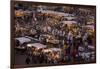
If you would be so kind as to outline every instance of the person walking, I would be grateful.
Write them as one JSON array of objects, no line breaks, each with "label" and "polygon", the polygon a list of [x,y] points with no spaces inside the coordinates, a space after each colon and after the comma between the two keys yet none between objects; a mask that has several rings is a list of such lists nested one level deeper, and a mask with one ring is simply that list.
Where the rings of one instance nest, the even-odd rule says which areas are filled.
[{"label": "person walking", "polygon": [[25,62],[27,63],[25,64],[29,64],[30,63],[30,59],[31,58],[27,57]]}]

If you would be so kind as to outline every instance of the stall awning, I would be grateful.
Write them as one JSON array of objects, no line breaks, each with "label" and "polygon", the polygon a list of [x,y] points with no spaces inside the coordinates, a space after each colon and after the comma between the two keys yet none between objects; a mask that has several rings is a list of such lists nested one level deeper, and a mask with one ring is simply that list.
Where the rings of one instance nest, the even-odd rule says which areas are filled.
[{"label": "stall awning", "polygon": [[61,51],[61,49],[59,48],[50,48],[50,50],[55,51]]},{"label": "stall awning", "polygon": [[30,42],[31,40],[31,39],[24,37],[23,37],[14,38],[20,42],[20,44],[22,44],[26,42]]},{"label": "stall awning", "polygon": [[72,25],[73,24],[77,24],[77,22],[75,21],[62,21],[63,24]]},{"label": "stall awning", "polygon": [[38,48],[46,48],[47,46],[40,43],[31,43],[26,45],[29,47],[33,47],[31,46]]}]

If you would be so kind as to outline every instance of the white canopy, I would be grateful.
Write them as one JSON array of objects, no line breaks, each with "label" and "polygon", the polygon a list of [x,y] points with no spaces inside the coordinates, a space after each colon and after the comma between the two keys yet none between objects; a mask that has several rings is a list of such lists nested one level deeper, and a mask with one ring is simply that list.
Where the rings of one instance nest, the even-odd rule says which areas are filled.
[{"label": "white canopy", "polygon": [[44,49],[43,52],[52,52],[52,50],[48,49]]},{"label": "white canopy", "polygon": [[19,37],[14,39],[18,40],[21,44],[22,44],[26,42],[30,42],[31,40],[31,39],[24,37]]},{"label": "white canopy", "polygon": [[47,46],[40,43],[31,43],[26,45],[29,47],[33,47],[31,46],[38,48],[46,48]]},{"label": "white canopy", "polygon": [[49,49],[44,49],[43,52],[52,52],[55,51],[53,52],[61,51],[61,49],[59,48],[47,48]]},{"label": "white canopy", "polygon": [[69,25],[69,26],[73,24],[77,24],[77,22],[75,21],[64,21],[61,23],[65,24]]},{"label": "white canopy", "polygon": [[39,41],[38,39],[28,36],[26,36],[24,37],[32,40]]},{"label": "white canopy", "polygon": [[71,20],[76,18],[77,17],[75,17],[67,16],[63,18],[70,20]]},{"label": "white canopy", "polygon": [[95,49],[95,47],[91,45],[88,45],[88,48],[91,49]]},{"label": "white canopy", "polygon": [[73,14],[65,13],[55,11],[45,10],[41,10],[42,13],[53,14],[57,15],[58,16],[75,16]]},{"label": "white canopy", "polygon": [[49,48],[53,51],[61,51],[61,49],[59,48]]},{"label": "white canopy", "polygon": [[84,27],[91,28],[89,29],[94,29],[94,25],[85,25],[87,26],[82,26]]},{"label": "white canopy", "polygon": [[86,27],[93,29],[94,29],[94,26],[92,25],[86,25]]}]

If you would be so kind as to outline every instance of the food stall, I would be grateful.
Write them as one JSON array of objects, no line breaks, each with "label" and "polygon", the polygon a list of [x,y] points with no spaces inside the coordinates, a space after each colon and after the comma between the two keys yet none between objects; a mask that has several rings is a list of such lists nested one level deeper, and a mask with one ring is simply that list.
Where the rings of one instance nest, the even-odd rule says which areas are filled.
[{"label": "food stall", "polygon": [[24,53],[27,49],[26,48],[26,44],[32,41],[30,40],[32,39],[25,37],[19,37],[15,38],[15,45],[18,41],[17,47],[16,45],[15,48],[16,53],[21,52],[19,53]]},{"label": "food stall", "polygon": [[[59,60],[61,57],[61,49],[59,48],[47,48],[49,49],[44,49],[43,52],[46,53],[47,53],[47,54],[51,59],[55,60]],[[52,56],[49,56],[50,55]]]}]

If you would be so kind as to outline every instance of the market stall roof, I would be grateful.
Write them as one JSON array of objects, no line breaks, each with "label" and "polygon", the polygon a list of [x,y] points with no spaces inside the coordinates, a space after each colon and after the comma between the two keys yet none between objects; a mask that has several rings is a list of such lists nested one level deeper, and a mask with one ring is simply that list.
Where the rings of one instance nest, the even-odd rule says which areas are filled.
[{"label": "market stall roof", "polygon": [[64,17],[64,18],[69,20],[76,19],[76,17],[68,16]]},{"label": "market stall roof", "polygon": [[95,50],[95,46],[91,45],[88,45],[88,48],[93,50],[94,48]]},{"label": "market stall roof", "polygon": [[49,48],[53,51],[61,51],[61,49],[59,48]]},{"label": "market stall roof", "polygon": [[26,36],[24,37],[32,40],[39,41],[38,39],[28,36]]},{"label": "market stall roof", "polygon": [[33,47],[31,46],[38,48],[46,48],[47,46],[40,43],[31,43],[26,45],[29,47]]},{"label": "market stall roof", "polygon": [[43,52],[52,52],[52,50],[50,49],[47,49],[43,50]]},{"label": "market stall roof", "polygon": [[94,25],[86,25],[87,29],[88,28],[94,29]]},{"label": "market stall roof", "polygon": [[61,49],[59,48],[47,48],[49,49],[44,49],[43,52],[52,52],[55,51],[53,52],[61,51]]},{"label": "market stall roof", "polygon": [[63,25],[64,24],[70,25],[69,26],[73,24],[77,24],[77,22],[75,21],[62,21]]},{"label": "market stall roof", "polygon": [[65,13],[55,11],[47,10],[41,10],[42,13],[50,14],[54,14],[60,16],[75,16],[73,14]]},{"label": "market stall roof", "polygon": [[21,44],[22,44],[26,42],[30,42],[31,40],[31,39],[24,37],[19,37],[14,39],[18,40]]}]

